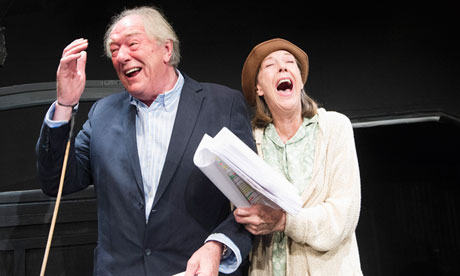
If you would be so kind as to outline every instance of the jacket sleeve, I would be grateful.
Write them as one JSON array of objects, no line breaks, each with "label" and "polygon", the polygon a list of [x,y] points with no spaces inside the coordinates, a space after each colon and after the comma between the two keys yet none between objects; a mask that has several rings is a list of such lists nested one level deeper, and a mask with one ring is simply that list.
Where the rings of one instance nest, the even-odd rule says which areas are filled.
[{"label": "jacket sleeve", "polygon": [[[255,151],[255,145],[252,134],[252,130],[250,126],[250,121],[245,101],[241,93],[237,93],[233,99],[230,120],[230,130],[236,135],[252,149]],[[233,213],[230,213],[226,219],[213,231],[216,233],[221,233],[225,235],[233,241],[239,249],[243,259],[248,255],[251,249],[253,236],[244,228],[244,226],[236,222]]]},{"label": "jacket sleeve", "polygon": [[[351,122],[342,114],[332,113],[337,115],[334,119],[334,124],[330,125],[331,137],[325,137],[324,142],[326,146],[320,150],[325,150],[325,159],[315,168],[320,168],[318,173],[323,175],[324,183],[314,183],[316,189],[321,189],[319,199],[313,204],[303,208],[300,213],[295,216],[287,214],[285,233],[296,242],[306,244],[319,252],[332,250],[338,246],[346,239],[352,236],[358,223],[361,197],[359,169]],[[307,200],[315,200],[313,197]]]},{"label": "jacket sleeve", "polygon": [[[36,145],[37,168],[38,178],[44,193],[50,196],[56,196],[58,191],[59,184],[68,137],[71,125],[67,124],[55,128],[51,128],[44,122],[41,129],[39,138]],[[91,129],[90,118],[85,123],[82,130],[78,134],[76,138],[72,136],[63,189],[63,195],[83,190],[91,184],[91,180],[89,166],[89,145]]]}]

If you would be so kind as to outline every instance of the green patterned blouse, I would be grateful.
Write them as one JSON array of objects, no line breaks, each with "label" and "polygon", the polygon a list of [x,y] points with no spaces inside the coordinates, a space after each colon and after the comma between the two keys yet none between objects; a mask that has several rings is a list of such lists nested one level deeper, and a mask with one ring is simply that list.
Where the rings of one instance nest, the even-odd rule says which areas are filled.
[{"label": "green patterned blouse", "polygon": [[[299,128],[294,136],[285,143],[280,138],[273,124],[269,124],[265,129],[261,145],[263,156],[265,161],[287,178],[288,181],[296,187],[300,196],[304,189],[311,179],[313,166],[316,136],[318,125],[318,114],[310,119],[304,118],[303,124]],[[273,276],[284,276],[286,273],[286,243],[287,239],[284,232],[273,232],[274,246],[272,254],[273,268]]]}]

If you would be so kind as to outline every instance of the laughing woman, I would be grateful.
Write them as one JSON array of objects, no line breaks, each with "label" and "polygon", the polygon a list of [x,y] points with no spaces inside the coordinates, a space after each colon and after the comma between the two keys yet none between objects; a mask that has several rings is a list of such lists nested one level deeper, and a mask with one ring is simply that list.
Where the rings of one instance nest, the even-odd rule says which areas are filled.
[{"label": "laughing woman", "polygon": [[234,212],[237,221],[245,226],[247,230],[256,236],[251,261],[250,275],[257,276],[276,275],[362,275],[355,231],[359,219],[361,195],[359,171],[352,127],[349,119],[340,113],[327,111],[317,107],[316,103],[308,97],[303,88],[306,82],[309,66],[307,54],[297,46],[288,41],[277,38],[260,43],[254,47],[248,56],[242,70],[242,89],[249,104],[255,107],[255,114],[252,122],[259,154],[268,163],[286,177],[297,189],[303,203],[301,211],[296,215],[262,205],[254,205],[248,208],[238,208]]}]

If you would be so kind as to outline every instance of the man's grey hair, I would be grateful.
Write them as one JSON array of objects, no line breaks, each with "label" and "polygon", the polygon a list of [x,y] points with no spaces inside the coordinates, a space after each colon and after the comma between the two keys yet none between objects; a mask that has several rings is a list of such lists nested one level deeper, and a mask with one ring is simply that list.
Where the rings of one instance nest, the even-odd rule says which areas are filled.
[{"label": "man's grey hair", "polygon": [[105,53],[107,57],[111,58],[110,46],[111,42],[110,35],[117,23],[126,16],[133,15],[139,15],[142,19],[147,36],[151,39],[155,41],[158,45],[162,45],[169,40],[173,43],[172,55],[169,64],[177,68],[180,61],[180,57],[179,40],[174,30],[163,14],[156,7],[144,6],[131,9],[126,9],[119,14],[112,17],[104,36],[104,41]]}]

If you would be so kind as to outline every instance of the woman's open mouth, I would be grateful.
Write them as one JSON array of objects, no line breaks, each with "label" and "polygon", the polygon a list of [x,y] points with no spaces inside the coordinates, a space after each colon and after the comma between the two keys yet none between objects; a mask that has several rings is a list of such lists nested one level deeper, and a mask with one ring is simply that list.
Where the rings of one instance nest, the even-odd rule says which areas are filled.
[{"label": "woman's open mouth", "polygon": [[286,93],[291,91],[293,87],[292,81],[289,79],[280,79],[277,85],[277,89],[279,92],[283,92]]}]

